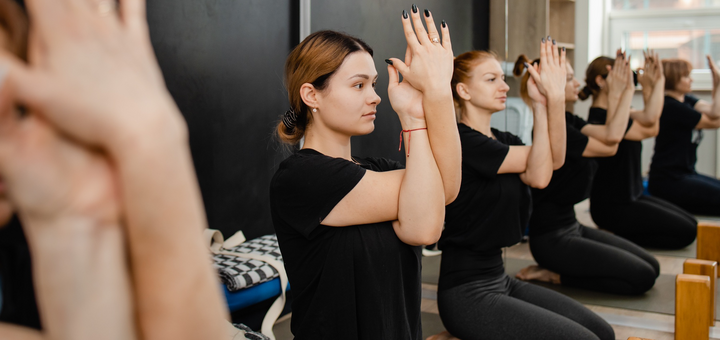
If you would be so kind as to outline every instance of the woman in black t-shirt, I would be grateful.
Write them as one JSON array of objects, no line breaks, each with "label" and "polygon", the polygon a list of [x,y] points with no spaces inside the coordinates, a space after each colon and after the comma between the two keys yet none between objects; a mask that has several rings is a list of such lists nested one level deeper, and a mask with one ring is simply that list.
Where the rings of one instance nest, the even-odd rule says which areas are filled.
[{"label": "woman in black t-shirt", "polygon": [[[597,159],[598,169],[594,179],[590,195],[590,210],[593,220],[599,227],[610,231],[641,246],[657,248],[676,249],[682,248],[692,243],[696,235],[697,223],[694,217],[675,205],[661,199],[644,195],[641,171],[642,140],[656,135],[659,128],[659,120],[663,105],[663,95],[665,79],[661,69],[654,77],[641,77],[645,106],[643,111],[634,110],[630,108],[634,86],[629,86],[618,104],[617,111],[630,110],[630,117],[624,137],[615,156]],[[607,87],[608,66],[614,63],[613,59],[605,57],[598,57],[588,67],[586,74],[586,86],[580,98],[585,98],[591,93],[593,100],[588,119],[588,123],[603,125],[612,113],[608,111],[609,94]]]},{"label": "woman in black t-shirt", "polygon": [[697,148],[703,137],[703,129],[717,129],[720,125],[720,91],[717,90],[720,85],[720,71],[711,57],[707,56],[713,78],[712,104],[690,96],[692,79],[690,78],[691,64],[684,60],[675,59],[663,60],[667,81],[665,87],[665,103],[660,121],[660,131],[655,141],[655,150],[650,168],[649,181],[649,190],[652,195],[669,201],[692,213],[701,215],[720,216],[720,181],[716,178],[700,174],[695,169],[697,158]]},{"label": "woman in black t-shirt", "polygon": [[[291,329],[296,339],[420,339],[420,245],[436,243],[442,229],[445,205],[454,200],[460,185],[461,152],[450,87],[453,55],[447,26],[442,23],[442,44],[430,11],[424,10],[427,32],[415,5],[411,17],[404,10],[402,21],[408,44],[406,64],[398,58],[387,59],[389,78],[388,92],[391,103],[401,122],[405,139],[406,167],[392,160],[351,157],[350,137],[373,132],[376,108],[380,100],[374,89],[377,76],[370,47],[359,39],[334,31],[322,31],[311,34],[292,51],[286,62],[285,77],[291,108],[277,128],[282,140],[295,144],[304,136],[302,148],[281,163],[271,182],[270,191],[271,214],[294,296]],[[398,70],[405,80],[399,82]]]},{"label": "woman in black t-shirt", "polygon": [[[565,112],[567,131],[567,149],[565,162],[562,168],[555,170],[550,184],[545,189],[532,189],[533,213],[530,219],[530,249],[539,266],[533,265],[521,270],[515,277],[525,280],[536,280],[599,291],[626,294],[640,294],[652,287],[659,273],[659,265],[654,257],[638,246],[616,235],[580,225],[575,216],[574,205],[588,197],[597,165],[592,157],[608,157],[614,155],[625,132],[630,110],[619,110],[608,115],[612,117],[603,125],[588,124],[581,118],[569,112]],[[624,92],[630,99],[633,89],[626,91],[628,86],[632,87],[632,71],[621,55],[616,60],[606,80],[609,93],[609,107],[616,108]],[[565,93],[566,104],[571,105],[578,99],[579,82],[573,76],[574,72],[568,63],[568,78]],[[656,71],[653,56],[646,58],[646,72]],[[521,95],[526,102],[531,101],[527,93],[521,90]],[[515,65],[517,71],[522,60],[522,56]]]},{"label": "woman in black t-shirt", "polygon": [[530,187],[546,187],[554,170],[563,165],[565,148],[564,89],[565,83],[565,52],[560,53],[553,42],[543,39],[539,72],[531,65],[528,69],[533,76],[526,84],[533,102],[534,121],[532,146],[525,146],[517,136],[490,128],[491,114],[505,109],[505,101],[508,89],[500,64],[491,53],[475,51],[464,53],[456,58],[453,79],[453,94],[461,113],[459,127],[463,155],[462,164],[463,175],[460,192],[456,200],[446,208],[446,225],[439,243],[443,252],[438,290],[438,309],[446,329],[455,336],[464,340],[481,339],[614,339],[613,330],[606,322],[576,301],[553,291],[511,278],[505,273],[501,250],[520,241],[531,210]]}]

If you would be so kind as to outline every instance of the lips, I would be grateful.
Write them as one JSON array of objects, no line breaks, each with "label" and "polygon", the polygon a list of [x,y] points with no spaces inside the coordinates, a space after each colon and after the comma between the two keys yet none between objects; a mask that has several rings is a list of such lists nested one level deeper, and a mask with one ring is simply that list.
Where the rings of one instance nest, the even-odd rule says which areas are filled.
[{"label": "lips", "polygon": [[374,111],[363,115],[363,117],[375,116],[376,115],[376,111]]}]

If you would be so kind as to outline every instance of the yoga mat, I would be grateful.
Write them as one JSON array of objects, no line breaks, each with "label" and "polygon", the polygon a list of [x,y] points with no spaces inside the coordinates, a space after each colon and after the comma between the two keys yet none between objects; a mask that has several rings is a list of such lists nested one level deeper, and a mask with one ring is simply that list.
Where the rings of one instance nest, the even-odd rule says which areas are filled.
[{"label": "yoga mat", "polygon": [[688,258],[696,258],[697,248],[697,243],[695,240],[693,243],[686,247],[682,249],[672,250],[665,250],[661,249],[645,248],[648,252],[654,255],[658,255],[675,257]]},{"label": "yoga mat", "polygon": [[[643,295],[635,296],[620,295],[597,292],[575,288],[533,281],[533,283],[566,295],[584,304],[594,305],[665,314],[674,315],[675,311],[675,275],[660,275],[656,281],[655,286]],[[439,274],[440,256],[423,258],[423,266],[422,277],[423,283],[436,284]],[[528,260],[506,259],[506,272],[512,277],[523,268],[536,262]],[[716,319],[720,320],[720,304],[716,304]],[[717,291],[720,292],[720,286]],[[717,300],[720,301],[720,295]]]},{"label": "yoga mat", "polygon": [[[422,312],[421,314],[422,330],[422,340],[428,337],[445,331],[445,329],[438,314]],[[292,340],[293,336],[290,330],[291,319],[287,319],[274,325],[273,330],[277,340]]]}]

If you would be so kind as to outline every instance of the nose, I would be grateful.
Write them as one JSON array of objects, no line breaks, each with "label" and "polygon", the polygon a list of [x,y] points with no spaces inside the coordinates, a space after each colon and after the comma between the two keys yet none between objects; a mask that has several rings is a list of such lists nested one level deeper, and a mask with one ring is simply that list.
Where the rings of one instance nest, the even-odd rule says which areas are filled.
[{"label": "nose", "polygon": [[381,97],[378,95],[377,94],[375,90],[373,88],[372,93],[372,94],[369,99],[370,100],[369,103],[371,105],[378,105],[381,101]]},{"label": "nose", "polygon": [[499,91],[504,92],[508,92],[510,88],[504,80],[502,80]]},{"label": "nose", "polygon": [[581,84],[580,83],[576,78],[573,78],[573,83],[575,88],[579,88]]}]

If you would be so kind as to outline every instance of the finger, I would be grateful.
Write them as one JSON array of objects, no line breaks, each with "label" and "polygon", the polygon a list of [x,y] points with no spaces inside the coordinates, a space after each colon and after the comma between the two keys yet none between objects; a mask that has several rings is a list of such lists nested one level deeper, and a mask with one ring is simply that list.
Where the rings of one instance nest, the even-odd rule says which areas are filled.
[{"label": "finger", "polygon": [[558,66],[560,65],[560,52],[555,39],[552,40],[552,45],[550,46],[552,51],[552,59],[553,65]]},{"label": "finger", "polygon": [[524,64],[532,79],[535,80],[536,83],[540,83],[541,81],[540,75],[535,65],[531,65],[528,63],[526,63]]},{"label": "finger", "polygon": [[706,56],[708,62],[709,68],[712,70],[713,69],[715,65],[714,66],[714,62],[711,56],[709,54],[707,55]]},{"label": "finger", "polygon": [[25,2],[28,15],[29,16],[32,28],[37,30],[41,35],[56,33],[60,29],[65,28],[64,22],[66,21],[69,14],[69,9],[66,3],[62,1],[52,0],[26,0]]},{"label": "finger", "polygon": [[543,66],[545,65],[547,57],[547,51],[546,46],[548,42],[547,43],[546,38],[543,37],[541,40],[540,51],[540,65]]},{"label": "finger", "polygon": [[567,63],[566,56],[566,48],[564,47],[562,47],[560,54],[560,65],[559,65],[562,69],[563,72],[566,72],[566,61]]},{"label": "finger", "polygon": [[410,49],[410,45],[407,45],[405,57],[404,63],[409,66],[411,65],[412,57],[412,50]]},{"label": "finger", "polygon": [[442,20],[441,24],[442,38],[442,44],[444,48],[448,50],[452,50],[451,38],[450,37],[449,29],[445,20]]},{"label": "finger", "polygon": [[[397,70],[392,64],[388,63],[388,74],[389,78],[388,89],[389,90],[394,87],[399,85],[399,75]],[[390,61],[391,63],[395,63],[389,59],[387,59],[386,62]]]},{"label": "finger", "polygon": [[146,25],[146,4],[145,0],[120,0],[120,6],[119,10],[120,16],[122,21],[125,26],[131,29],[144,29]]},{"label": "finger", "polygon": [[397,58],[389,58],[389,59],[392,63],[391,65],[398,71],[400,75],[405,75],[409,73],[409,68],[404,62]]},{"label": "finger", "polygon": [[417,38],[422,45],[426,45],[432,43],[428,37],[428,33],[424,27],[420,15],[420,13],[416,5],[412,4],[412,10],[411,17]]},{"label": "finger", "polygon": [[420,45],[417,37],[412,27],[412,23],[410,19],[409,14],[403,9],[402,23],[405,36],[407,42],[410,48],[415,48]]},{"label": "finger", "polygon": [[425,23],[427,27],[428,35],[430,41],[433,42],[433,39],[437,39],[438,42],[440,42],[440,36],[438,32],[431,12],[427,9],[423,11],[425,19]]},{"label": "finger", "polygon": [[7,72],[7,82],[12,89],[15,100],[18,103],[33,108],[41,108],[46,101],[49,91],[50,83],[40,75],[30,69],[21,61],[15,56],[5,51],[0,50],[0,69],[5,69]]}]

